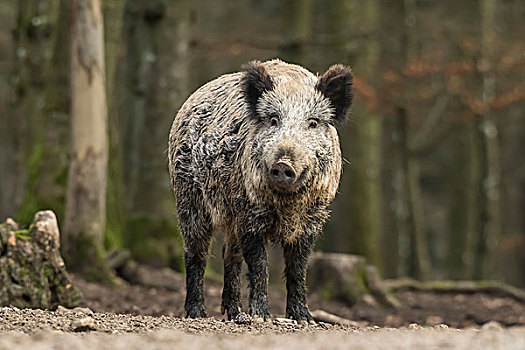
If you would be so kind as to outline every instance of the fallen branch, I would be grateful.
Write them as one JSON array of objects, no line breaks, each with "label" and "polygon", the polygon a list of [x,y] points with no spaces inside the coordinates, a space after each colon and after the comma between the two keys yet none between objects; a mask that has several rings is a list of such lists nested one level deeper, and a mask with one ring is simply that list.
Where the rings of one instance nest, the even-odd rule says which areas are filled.
[{"label": "fallen branch", "polygon": [[359,327],[363,325],[355,321],[343,318],[333,314],[327,312],[323,310],[318,309],[311,312],[311,314],[315,321],[319,322],[323,322],[333,324],[337,324],[351,326]]},{"label": "fallen branch", "polygon": [[395,280],[385,280],[384,282],[387,287],[393,291],[409,290],[426,291],[440,293],[466,293],[470,294],[477,293],[485,293],[495,295],[510,297],[520,302],[525,303],[525,291],[502,282],[494,281],[431,281],[423,282],[410,279],[399,279]]}]

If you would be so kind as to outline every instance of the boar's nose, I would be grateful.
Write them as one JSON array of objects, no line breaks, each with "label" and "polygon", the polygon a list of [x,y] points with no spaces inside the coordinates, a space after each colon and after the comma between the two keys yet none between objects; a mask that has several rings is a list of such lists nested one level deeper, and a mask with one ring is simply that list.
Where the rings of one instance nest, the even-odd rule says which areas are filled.
[{"label": "boar's nose", "polygon": [[296,173],[294,169],[291,165],[286,162],[282,161],[278,161],[274,163],[270,170],[270,177],[273,184],[282,187],[286,187],[294,183],[296,179]]}]

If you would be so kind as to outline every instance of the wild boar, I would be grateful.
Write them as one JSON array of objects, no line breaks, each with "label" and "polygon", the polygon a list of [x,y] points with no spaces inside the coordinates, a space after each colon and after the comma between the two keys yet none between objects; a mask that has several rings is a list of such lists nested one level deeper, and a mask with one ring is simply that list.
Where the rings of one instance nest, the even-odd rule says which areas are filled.
[{"label": "wild boar", "polygon": [[206,317],[203,293],[203,277],[212,236],[217,232],[225,233],[224,262],[224,286],[222,296],[222,313],[226,312],[230,320],[241,313],[240,276],[242,260],[246,261],[249,283],[249,313],[253,318],[266,320],[270,318],[267,291],[268,276],[267,257],[265,244],[269,242],[280,244],[284,253],[287,295],[286,316],[299,321],[312,321],[305,296],[305,279],[308,256],[329,214],[328,207],[336,194],[342,169],[342,161],[338,135],[336,127],[344,123],[352,102],[352,70],[342,65],[331,66],[323,75],[315,75],[302,67],[276,59],[265,62],[253,61],[243,66],[240,72],[224,75],[204,85],[191,95],[179,110],[173,122],[169,138],[169,168],[172,186],[175,194],[180,230],[183,237],[187,293],[185,303],[186,318]]}]

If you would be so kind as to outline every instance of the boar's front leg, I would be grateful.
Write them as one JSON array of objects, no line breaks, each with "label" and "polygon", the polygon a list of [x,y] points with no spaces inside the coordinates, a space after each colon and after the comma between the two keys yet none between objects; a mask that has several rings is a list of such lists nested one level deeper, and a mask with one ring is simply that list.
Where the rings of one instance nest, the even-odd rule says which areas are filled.
[{"label": "boar's front leg", "polygon": [[250,222],[245,225],[249,228],[240,235],[241,246],[244,258],[247,264],[248,269],[247,273],[249,281],[250,292],[249,295],[249,313],[255,319],[270,320],[270,316],[268,300],[268,267],[264,236],[262,227],[266,226],[261,222]]},{"label": "boar's front leg", "polygon": [[313,248],[315,241],[315,235],[305,235],[294,242],[283,244],[283,251],[285,262],[285,273],[287,293],[286,312],[287,317],[300,321],[314,321],[307,307],[305,285],[307,265],[308,258]]}]

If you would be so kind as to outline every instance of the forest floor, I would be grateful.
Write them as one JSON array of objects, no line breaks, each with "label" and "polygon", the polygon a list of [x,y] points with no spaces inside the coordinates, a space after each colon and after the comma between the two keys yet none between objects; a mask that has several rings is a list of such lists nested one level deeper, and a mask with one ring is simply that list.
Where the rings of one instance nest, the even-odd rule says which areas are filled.
[{"label": "forest floor", "polygon": [[525,302],[509,296],[490,293],[399,291],[397,296],[404,306],[396,309],[386,309],[369,305],[356,305],[352,307],[340,303],[323,301],[319,295],[309,295],[310,310],[320,309],[353,321],[350,325],[333,325],[320,322],[314,325],[303,325],[275,319],[284,315],[285,293],[279,289],[271,289],[270,302],[274,321],[241,326],[224,320],[220,312],[221,284],[206,280],[206,301],[209,318],[197,320],[182,319],[183,312],[184,282],[182,278],[172,290],[133,285],[123,281],[114,289],[74,276],[74,281],[84,294],[84,302],[80,308],[69,310],[60,307],[57,311],[23,310],[11,307],[0,308],[0,349],[54,348],[59,349],[115,349],[172,348],[178,346],[203,348],[211,347],[228,349],[265,348],[301,349],[305,346],[330,349],[345,348],[400,348],[525,349]]}]

